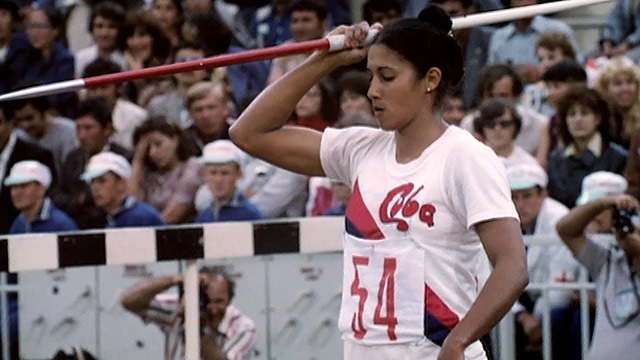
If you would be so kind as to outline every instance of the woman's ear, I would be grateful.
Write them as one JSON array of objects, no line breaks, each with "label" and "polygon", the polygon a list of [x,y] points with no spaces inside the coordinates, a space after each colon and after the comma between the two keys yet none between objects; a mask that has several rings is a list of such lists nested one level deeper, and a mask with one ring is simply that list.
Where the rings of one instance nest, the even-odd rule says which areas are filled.
[{"label": "woman's ear", "polygon": [[425,93],[430,93],[436,90],[440,83],[442,78],[442,74],[441,70],[435,67],[433,67],[428,70],[423,79],[425,87]]}]

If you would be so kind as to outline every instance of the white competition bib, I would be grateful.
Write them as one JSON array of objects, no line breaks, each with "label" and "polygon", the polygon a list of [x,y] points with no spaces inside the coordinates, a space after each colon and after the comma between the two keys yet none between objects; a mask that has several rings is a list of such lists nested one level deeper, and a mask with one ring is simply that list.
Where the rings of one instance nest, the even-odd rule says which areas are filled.
[{"label": "white competition bib", "polygon": [[345,233],[344,246],[344,271],[342,301],[339,324],[344,339],[368,345],[403,343],[418,341],[424,338],[424,299],[425,295],[424,264],[425,257],[424,252],[410,237],[379,240],[363,240]]}]

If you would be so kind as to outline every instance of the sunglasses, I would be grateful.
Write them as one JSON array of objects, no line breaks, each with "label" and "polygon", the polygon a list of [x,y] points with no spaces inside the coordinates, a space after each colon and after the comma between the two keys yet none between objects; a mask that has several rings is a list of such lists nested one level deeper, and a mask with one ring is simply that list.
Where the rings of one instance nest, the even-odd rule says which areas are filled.
[{"label": "sunglasses", "polygon": [[485,128],[494,129],[497,125],[504,129],[510,128],[514,125],[514,121],[508,120],[500,120],[496,119],[496,120],[491,121],[484,125]]}]

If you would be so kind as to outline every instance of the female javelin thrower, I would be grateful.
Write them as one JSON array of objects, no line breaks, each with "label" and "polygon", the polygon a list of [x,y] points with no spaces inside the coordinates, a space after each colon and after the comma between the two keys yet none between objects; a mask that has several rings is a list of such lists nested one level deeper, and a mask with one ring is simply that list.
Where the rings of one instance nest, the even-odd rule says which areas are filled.
[{"label": "female javelin thrower", "polygon": [[[327,176],[352,185],[353,194],[347,208],[344,247],[343,297],[339,325],[343,334],[345,359],[487,359],[479,338],[489,331],[509,309],[528,282],[523,243],[515,209],[512,203],[504,167],[492,151],[463,130],[448,125],[440,118],[439,105],[448,87],[459,82],[462,75],[462,50],[448,33],[451,29],[451,20],[439,7],[429,6],[415,19],[403,19],[385,27],[367,50],[363,45],[369,29],[367,24],[336,28],[331,34],[345,34],[348,49],[337,53],[316,52],[304,63],[267,88],[249,107],[231,129],[230,134],[234,142],[247,152],[286,169],[313,176]],[[320,79],[338,67],[362,60],[368,53],[367,67],[372,79],[368,93],[381,129],[362,128],[328,129],[321,133],[308,129],[284,125],[299,99]],[[485,282],[483,271],[487,256],[495,269]]]}]

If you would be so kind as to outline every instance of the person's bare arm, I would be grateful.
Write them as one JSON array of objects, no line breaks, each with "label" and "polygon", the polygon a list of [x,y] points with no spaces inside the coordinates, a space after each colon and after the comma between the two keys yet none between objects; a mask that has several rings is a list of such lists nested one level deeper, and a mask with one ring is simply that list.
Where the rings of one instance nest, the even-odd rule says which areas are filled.
[{"label": "person's bare arm", "polygon": [[143,136],[136,145],[134,154],[131,165],[131,175],[128,181],[127,186],[128,194],[142,201],[146,201],[144,192],[141,186],[142,179],[145,171],[144,159],[148,151],[148,136]]},{"label": "person's bare arm", "polygon": [[147,308],[149,304],[157,294],[173,286],[179,285],[182,281],[182,274],[174,274],[151,279],[135,285],[124,291],[120,298],[120,301],[124,308],[134,313],[139,314]]},{"label": "person's bare arm", "polygon": [[324,176],[320,160],[321,133],[310,129],[284,125],[298,102],[307,91],[323,77],[339,66],[349,64],[360,60],[366,56],[367,48],[356,48],[362,45],[366,37],[368,26],[363,24],[358,27],[338,27],[331,34],[346,34],[347,43],[352,49],[331,53],[320,51],[316,52],[300,66],[282,77],[269,86],[253,101],[231,128],[229,134],[234,143],[250,154],[284,169],[311,176]]},{"label": "person's bare arm", "polygon": [[186,204],[180,203],[174,201],[168,203],[161,212],[161,216],[163,220],[166,224],[175,224],[180,223],[184,220],[186,215],[192,210],[192,206],[190,204]]},{"label": "person's bare arm", "polygon": [[517,220],[510,218],[499,218],[474,225],[494,269],[474,303],[465,316],[451,332],[444,342],[440,358],[447,358],[448,347],[462,351],[472,343],[490,331],[510,309],[522,292],[528,283],[528,273],[522,236]]},{"label": "person's bare arm", "polygon": [[210,332],[205,334],[201,338],[201,354],[202,360],[227,360],[227,358],[215,341],[215,337],[213,333]]}]

